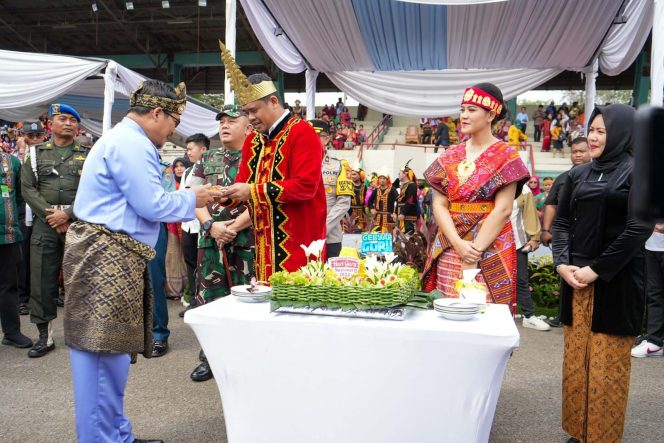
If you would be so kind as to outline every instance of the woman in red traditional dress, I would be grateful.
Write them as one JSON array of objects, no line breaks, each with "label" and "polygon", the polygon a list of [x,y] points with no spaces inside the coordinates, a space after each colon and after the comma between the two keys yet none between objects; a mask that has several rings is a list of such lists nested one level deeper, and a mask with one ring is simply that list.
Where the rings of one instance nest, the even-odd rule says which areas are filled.
[{"label": "woman in red traditional dress", "polygon": [[508,304],[513,313],[516,299],[516,252],[510,218],[514,200],[529,177],[528,171],[516,150],[505,142],[494,137],[491,131],[492,123],[504,117],[505,111],[501,91],[494,84],[482,83],[467,89],[464,93],[460,112],[461,130],[468,140],[445,151],[429,167],[423,175],[434,191],[432,209],[436,224],[423,275],[423,285],[426,291],[438,288],[444,295],[454,296],[454,284],[462,275],[462,270],[480,268],[479,280],[484,281],[489,290],[488,301]]}]

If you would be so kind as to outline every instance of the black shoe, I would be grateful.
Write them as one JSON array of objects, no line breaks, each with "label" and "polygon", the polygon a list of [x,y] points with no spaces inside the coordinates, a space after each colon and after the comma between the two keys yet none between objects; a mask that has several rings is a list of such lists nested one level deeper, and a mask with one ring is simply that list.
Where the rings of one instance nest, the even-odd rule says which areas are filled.
[{"label": "black shoe", "polygon": [[190,376],[192,380],[197,382],[206,381],[214,377],[209,364],[207,361],[204,361],[198,365],[191,374]]},{"label": "black shoe", "polygon": [[47,345],[47,337],[42,337],[40,336],[39,340],[35,343],[31,350],[28,353],[28,357],[33,358],[37,358],[42,357],[55,349],[55,344]]},{"label": "black shoe", "polygon": [[27,348],[33,346],[33,343],[31,339],[19,332],[12,335],[5,335],[2,340],[2,344],[16,347],[17,348]]},{"label": "black shoe", "polygon": [[545,324],[546,323],[550,326],[555,328],[559,328],[563,326],[563,325],[559,318],[554,318],[553,320],[547,319],[544,320]]},{"label": "black shoe", "polygon": [[133,443],[164,443],[164,441],[163,440],[145,439],[134,439]]},{"label": "black shoe", "polygon": [[38,329],[39,333],[39,338],[32,348],[28,353],[28,357],[33,358],[38,358],[43,356],[55,349],[55,343],[48,344],[48,338],[49,334],[48,329],[49,323],[42,323],[36,325]]},{"label": "black shoe", "polygon": [[65,302],[63,297],[62,296],[58,296],[56,300],[56,303],[57,307],[64,307]]},{"label": "black shoe", "polygon": [[581,442],[577,439],[572,437],[567,440],[567,443],[579,443]]},{"label": "black shoe", "polygon": [[20,303],[18,307],[18,311],[19,315],[27,315],[29,314],[29,310],[28,305],[24,303]]},{"label": "black shoe", "polygon": [[188,310],[192,309],[193,307],[191,304],[177,314],[181,318],[183,318],[185,314]]},{"label": "black shoe", "polygon": [[155,340],[153,344],[151,357],[152,356],[154,358],[163,356],[167,353],[169,348],[167,340]]}]

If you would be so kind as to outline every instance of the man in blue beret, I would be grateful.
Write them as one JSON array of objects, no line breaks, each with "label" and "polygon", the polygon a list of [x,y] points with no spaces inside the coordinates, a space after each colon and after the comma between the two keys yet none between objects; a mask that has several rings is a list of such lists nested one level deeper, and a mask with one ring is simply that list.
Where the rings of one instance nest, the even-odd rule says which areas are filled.
[{"label": "man in blue beret", "polygon": [[52,141],[30,146],[30,152],[26,156],[21,173],[21,188],[23,197],[31,209],[34,218],[30,249],[30,292],[29,309],[31,322],[36,324],[39,334],[39,338],[27,355],[32,358],[42,357],[54,349],[52,322],[57,316],[57,301],[59,294],[59,277],[64,250],[65,235],[73,216],[73,205],[76,195],[83,166],[89,151],[74,140],[78,132],[81,117],[73,107],[65,104],[51,104],[49,111],[49,123],[52,130]]}]

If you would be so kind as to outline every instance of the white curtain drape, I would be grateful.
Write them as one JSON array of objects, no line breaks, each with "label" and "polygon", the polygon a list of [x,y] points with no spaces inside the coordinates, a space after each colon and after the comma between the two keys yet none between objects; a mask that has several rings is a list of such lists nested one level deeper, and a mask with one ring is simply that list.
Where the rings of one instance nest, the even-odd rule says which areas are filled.
[{"label": "white curtain drape", "polygon": [[531,0],[519,0],[481,5],[455,6],[447,8],[447,44],[448,68],[467,69],[512,68],[516,66],[527,68],[554,68],[572,70],[579,70],[587,64],[599,46],[605,33],[609,28],[623,0],[559,0],[553,1]]},{"label": "white curtain drape", "polygon": [[357,100],[373,109],[390,114],[416,116],[440,116],[458,114],[462,93],[466,87],[482,82],[492,82],[502,89],[505,101],[532,89],[562,72],[557,69],[497,69],[495,70],[454,70],[411,72],[350,72],[326,73],[335,85]]},{"label": "white curtain drape", "polygon": [[459,5],[476,4],[489,3],[507,1],[509,0],[396,0],[401,2],[416,3],[426,4],[443,5]]},{"label": "white curtain drape", "polygon": [[[226,0],[226,15],[225,42],[223,42],[234,58],[236,53],[236,29],[237,19],[236,15],[237,5],[236,0]],[[230,79],[226,71],[224,86],[224,104],[234,104],[234,95],[230,85]]]},{"label": "white curtain drape", "polygon": [[282,71],[290,73],[298,73],[304,71],[306,68],[303,58],[298,50],[283,32],[272,16],[269,10],[266,9],[261,1],[247,0],[240,0],[244,11],[253,31],[260,42],[263,48],[274,62]]},{"label": "white curtain drape", "polygon": [[650,104],[654,106],[664,106],[664,0],[654,0],[652,39],[651,58],[651,99]]},{"label": "white curtain drape", "polygon": [[306,119],[310,120],[315,118],[315,104],[316,84],[316,80],[318,76],[319,72],[308,68],[305,73],[306,89]]},{"label": "white curtain drape", "polygon": [[87,77],[100,73],[106,65],[107,60],[101,60],[45,54],[28,53],[0,50],[0,105],[0,111],[51,102],[56,98],[66,93]]},{"label": "white curtain drape", "polygon": [[[186,107],[185,111],[181,118],[181,122],[175,131],[181,135],[187,137],[195,133],[202,133],[209,137],[215,136],[218,132],[218,125],[215,119],[217,112],[189,102]],[[116,91],[127,97],[137,88],[140,82],[147,78],[123,66],[117,65],[118,81],[116,85]]]},{"label": "white curtain drape", "polygon": [[[375,68],[368,52],[354,12],[353,2],[349,0],[311,0],[300,2],[295,2],[291,0],[264,0],[260,2],[252,2],[251,9],[260,9],[264,3],[268,7],[274,18],[281,26],[292,42],[312,68],[320,72],[354,70],[374,70]],[[333,45],[325,37],[333,34]]]},{"label": "white curtain drape", "polygon": [[627,5],[624,12],[628,22],[620,25],[614,25],[604,41],[599,56],[599,67],[602,73],[612,76],[617,75],[629,68],[639,54],[647,39],[653,24],[653,0],[631,0]]}]

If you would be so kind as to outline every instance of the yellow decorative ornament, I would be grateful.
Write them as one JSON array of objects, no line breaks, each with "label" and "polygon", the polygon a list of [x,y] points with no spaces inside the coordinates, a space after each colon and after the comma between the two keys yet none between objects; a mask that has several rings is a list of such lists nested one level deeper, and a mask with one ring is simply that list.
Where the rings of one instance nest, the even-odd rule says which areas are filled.
[{"label": "yellow decorative ornament", "polygon": [[225,46],[220,40],[219,42],[221,53],[221,57],[230,80],[231,89],[236,93],[238,104],[242,106],[265,97],[276,92],[276,87],[272,81],[263,81],[257,84],[251,84],[247,77],[243,74],[229,50]]}]

